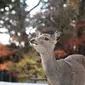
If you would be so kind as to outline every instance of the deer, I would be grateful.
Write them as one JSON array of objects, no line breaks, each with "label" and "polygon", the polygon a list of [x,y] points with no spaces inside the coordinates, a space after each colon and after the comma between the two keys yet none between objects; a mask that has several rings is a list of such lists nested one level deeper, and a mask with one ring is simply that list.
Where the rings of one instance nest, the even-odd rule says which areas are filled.
[{"label": "deer", "polygon": [[55,45],[59,40],[62,33],[59,31],[55,32],[55,33],[51,35],[46,33],[44,33],[36,37],[31,39],[30,41],[30,45],[39,53],[40,53],[42,64],[42,66],[44,70],[45,74],[50,85],[85,85],[85,56],[80,54],[74,54],[70,55],[63,59],[56,60],[54,50]]}]

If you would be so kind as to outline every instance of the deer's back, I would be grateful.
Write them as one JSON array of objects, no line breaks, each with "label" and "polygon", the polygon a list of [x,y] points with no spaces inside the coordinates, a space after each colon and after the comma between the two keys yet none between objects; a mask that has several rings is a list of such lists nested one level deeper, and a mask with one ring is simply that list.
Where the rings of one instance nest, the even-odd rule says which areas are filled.
[{"label": "deer's back", "polygon": [[73,73],[72,71],[73,75],[73,82],[74,84],[72,85],[85,85],[85,56],[81,55],[73,54],[75,55],[72,55],[68,56],[65,60],[68,65],[69,63],[71,70],[72,68]]},{"label": "deer's back", "polygon": [[72,54],[74,55],[69,55],[66,59],[65,57],[65,61],[71,63],[72,64],[73,62],[73,65],[79,64],[79,66],[81,66],[85,67],[85,56],[78,54]]}]

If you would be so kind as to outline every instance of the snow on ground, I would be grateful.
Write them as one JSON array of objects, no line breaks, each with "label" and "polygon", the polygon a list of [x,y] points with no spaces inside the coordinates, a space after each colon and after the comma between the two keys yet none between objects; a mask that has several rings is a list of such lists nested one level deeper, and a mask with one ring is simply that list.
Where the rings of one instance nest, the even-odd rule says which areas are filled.
[{"label": "snow on ground", "polygon": [[33,83],[14,83],[4,82],[0,82],[0,85],[47,85],[49,84],[45,84]]}]

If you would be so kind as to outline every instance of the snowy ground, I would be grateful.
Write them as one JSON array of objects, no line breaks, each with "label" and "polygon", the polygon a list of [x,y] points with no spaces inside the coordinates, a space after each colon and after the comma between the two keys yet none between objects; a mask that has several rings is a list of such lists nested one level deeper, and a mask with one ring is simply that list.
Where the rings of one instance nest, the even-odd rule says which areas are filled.
[{"label": "snowy ground", "polygon": [[47,85],[49,84],[45,84],[33,83],[12,83],[4,82],[0,82],[0,85]]}]

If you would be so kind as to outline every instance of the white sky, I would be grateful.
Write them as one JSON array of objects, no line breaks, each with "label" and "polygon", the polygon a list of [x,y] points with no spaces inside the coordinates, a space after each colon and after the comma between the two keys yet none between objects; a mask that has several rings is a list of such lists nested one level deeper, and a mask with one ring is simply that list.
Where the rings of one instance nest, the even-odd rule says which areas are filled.
[{"label": "white sky", "polygon": [[[4,34],[0,34],[0,43],[4,44],[8,44],[9,42],[8,43],[10,36],[8,34],[2,33]],[[4,28],[0,28],[0,32],[6,32],[8,31]]]},{"label": "white sky", "polygon": [[9,40],[10,36],[7,34],[0,34],[0,43],[5,44],[9,44]]},{"label": "white sky", "polygon": [[[5,44],[9,44],[9,39],[11,37],[7,34],[0,34],[0,43]],[[36,5],[39,1],[40,0],[27,0],[28,7],[25,9],[28,10],[28,11]],[[37,7],[33,10],[31,12],[32,15],[39,11],[40,6]],[[2,31],[4,30],[0,30],[0,32]]]}]

